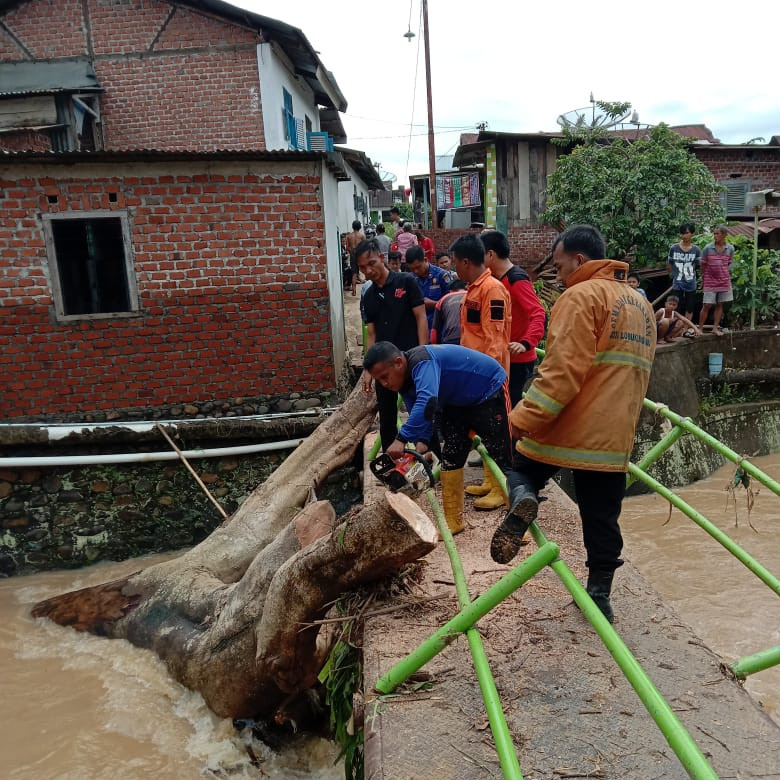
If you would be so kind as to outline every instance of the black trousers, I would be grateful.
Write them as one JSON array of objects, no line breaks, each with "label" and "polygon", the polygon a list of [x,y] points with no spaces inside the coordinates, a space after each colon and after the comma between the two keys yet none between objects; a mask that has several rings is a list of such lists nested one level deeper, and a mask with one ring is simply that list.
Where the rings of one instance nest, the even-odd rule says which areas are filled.
[{"label": "black trousers", "polygon": [[[623,541],[618,521],[625,492],[626,476],[624,472],[604,472],[573,469],[575,492],[581,519],[584,545],[587,554],[586,565],[593,571],[613,571],[624,563],[620,557]],[[510,493],[515,486],[524,485],[538,494],[548,480],[559,471],[559,467],[533,460],[515,451],[511,469],[507,475],[508,488]]]},{"label": "black trousers", "polygon": [[386,450],[396,437],[398,429],[397,421],[398,419],[398,393],[390,390],[386,388],[378,382],[374,382],[378,406],[380,434],[381,438],[382,450]]},{"label": "black trousers", "polygon": [[522,399],[523,391],[528,379],[532,376],[535,365],[534,361],[520,363],[510,363],[509,386],[509,391],[511,406],[513,409]]},{"label": "black trousers", "polygon": [[508,416],[508,396],[505,384],[496,394],[481,404],[472,406],[444,406],[441,410],[440,423],[437,427],[442,440],[440,456],[442,470],[457,470],[464,466],[471,447],[470,430],[478,435],[492,458],[505,473],[511,462],[511,440]]}]

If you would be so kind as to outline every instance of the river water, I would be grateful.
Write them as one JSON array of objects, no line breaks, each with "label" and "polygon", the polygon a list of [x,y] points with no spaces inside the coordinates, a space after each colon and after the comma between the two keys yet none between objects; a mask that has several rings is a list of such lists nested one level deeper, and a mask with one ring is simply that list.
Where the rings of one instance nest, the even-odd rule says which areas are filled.
[{"label": "river water", "polygon": [[[621,521],[625,542],[624,553],[710,648],[728,663],[759,651],[780,645],[780,598],[708,534],[679,510],[673,509],[669,520],[669,504],[657,494],[625,499]],[[780,498],[754,480],[750,484],[756,494],[752,512],[748,515],[746,490],[740,486],[736,491],[736,508],[726,489],[735,472],[735,465],[728,464],[706,479],[675,491],[773,574],[780,578]],[[745,688],[762,703],[766,712],[780,724],[780,667],[774,667],[747,678]],[[752,463],[776,481],[780,481],[780,455],[751,458]]]},{"label": "river water", "polygon": [[[334,765],[335,748],[325,740],[310,738],[278,756],[255,742],[254,749],[262,755],[261,769],[253,766],[230,721],[216,718],[199,696],[172,681],[156,655],[122,641],[101,639],[29,617],[30,605],[51,595],[115,579],[165,558],[157,556],[114,564],[103,564],[79,571],[58,572],[0,580],[0,678],[3,684],[0,711],[0,777],[4,780],[192,780],[203,778],[249,778],[342,780],[342,764]],[[655,494],[625,500],[622,522],[628,556],[710,647],[728,661],[780,644],[780,599],[688,518],[675,509],[668,523],[669,505]],[[727,507],[725,487],[735,470],[728,465],[709,478],[677,491],[777,576],[780,572],[780,499],[764,488],[757,494],[749,525],[744,488],[737,491],[737,526],[732,502]],[[746,687],[780,723],[780,669],[774,668],[748,678]],[[780,455],[755,459],[756,466],[780,481]]]},{"label": "river water", "polygon": [[276,754],[254,741],[253,748],[261,760],[261,769],[253,765],[230,720],[215,717],[200,697],[170,679],[164,666],[152,652],[136,648],[124,641],[103,639],[29,617],[30,607],[37,601],[67,591],[119,578],[167,557],[157,556],[114,564],[103,564],[77,571],[57,572],[0,580],[0,673],[2,696],[0,707],[0,777],[4,780],[195,780],[206,778],[228,778],[239,780],[307,778],[343,780],[343,765],[333,766],[337,753],[331,742],[317,738],[304,738],[295,748]]}]

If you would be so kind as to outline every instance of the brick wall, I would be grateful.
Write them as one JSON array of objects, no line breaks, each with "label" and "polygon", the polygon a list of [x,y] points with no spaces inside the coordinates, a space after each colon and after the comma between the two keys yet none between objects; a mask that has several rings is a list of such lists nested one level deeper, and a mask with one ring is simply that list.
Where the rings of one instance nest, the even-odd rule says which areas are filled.
[{"label": "brick wall", "polygon": [[722,182],[745,180],[750,183],[752,189],[780,188],[780,147],[764,148],[760,147],[723,150],[716,147],[703,147],[695,146],[693,150],[696,157],[710,170],[717,181]]},{"label": "brick wall", "polygon": [[[536,227],[509,227],[508,236],[510,247],[510,256],[513,261],[528,271],[539,263],[549,252],[552,241],[557,234],[552,228],[545,226]],[[433,240],[437,253],[446,250],[459,237],[469,231],[461,229],[444,228],[436,230],[430,230],[425,233]]]},{"label": "brick wall", "polygon": [[[50,58],[87,55],[91,44],[95,71],[106,92],[100,99],[103,137],[106,149],[265,149],[256,48],[261,39],[255,30],[223,21],[161,0],[85,0],[32,0],[5,14],[3,20],[20,44],[7,36],[0,38],[0,50],[5,60],[25,61],[31,57]],[[19,139],[10,134],[0,137],[0,149],[20,149]],[[90,31],[89,43],[83,32]]]},{"label": "brick wall", "polygon": [[[3,418],[12,419],[101,410],[144,408],[215,399],[252,398],[327,391],[335,388],[318,164],[301,165],[291,174],[289,164],[168,164],[94,165],[79,178],[66,166],[26,167],[15,177],[10,165],[0,183],[0,337],[4,368]],[[141,311],[138,316],[59,322],[55,319],[44,236],[38,215],[83,210],[123,211],[128,213]]]}]

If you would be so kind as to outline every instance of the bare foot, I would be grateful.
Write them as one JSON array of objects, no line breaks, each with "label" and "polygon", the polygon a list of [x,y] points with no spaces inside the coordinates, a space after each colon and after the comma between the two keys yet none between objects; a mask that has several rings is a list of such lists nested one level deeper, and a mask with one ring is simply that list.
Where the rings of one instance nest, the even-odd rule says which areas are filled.
[{"label": "bare foot", "polygon": [[673,343],[676,341],[676,337],[670,337],[666,336],[668,337],[664,337],[663,341],[667,342],[668,343]]},{"label": "bare foot", "polygon": [[718,327],[714,327],[713,330],[714,334],[717,336],[723,336],[723,331]]}]

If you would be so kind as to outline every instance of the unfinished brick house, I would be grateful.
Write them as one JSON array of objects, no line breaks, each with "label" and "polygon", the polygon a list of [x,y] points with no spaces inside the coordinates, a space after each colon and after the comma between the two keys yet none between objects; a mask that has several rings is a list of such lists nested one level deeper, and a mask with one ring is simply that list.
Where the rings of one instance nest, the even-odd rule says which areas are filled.
[{"label": "unfinished brick house", "polygon": [[336,394],[345,366],[338,189],[349,173],[332,144],[347,141],[339,115],[347,102],[302,31],[288,25],[214,0],[0,0],[0,330],[4,343],[3,417],[7,420],[43,420],[110,411],[164,410],[173,404]]}]

